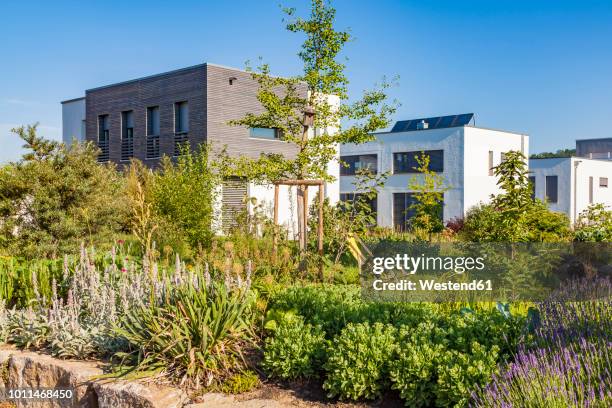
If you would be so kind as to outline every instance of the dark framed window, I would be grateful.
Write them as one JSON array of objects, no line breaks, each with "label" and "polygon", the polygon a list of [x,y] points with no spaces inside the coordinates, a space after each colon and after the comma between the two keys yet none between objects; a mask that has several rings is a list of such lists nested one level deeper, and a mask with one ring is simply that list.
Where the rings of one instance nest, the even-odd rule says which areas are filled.
[{"label": "dark framed window", "polygon": [[109,141],[110,137],[109,120],[109,115],[100,115],[98,118],[98,136],[97,143],[98,147],[101,151],[98,157],[98,161],[104,162],[109,160]]},{"label": "dark framed window", "polygon": [[417,167],[419,167],[416,157],[424,153],[429,156],[430,160],[429,169],[435,172],[443,172],[444,168],[443,164],[444,160],[444,150],[430,150],[422,152],[420,151],[402,152],[394,153],[393,158],[393,174],[404,173],[418,173]]},{"label": "dark framed window", "polygon": [[377,154],[366,154],[364,155],[359,155],[341,156],[341,162],[343,162],[340,167],[340,176],[346,176],[354,175],[360,170],[367,170],[373,173],[377,173]]},{"label": "dark framed window", "polygon": [[175,133],[185,133],[189,131],[189,111],[188,102],[184,101],[175,103]]},{"label": "dark framed window", "polygon": [[494,176],[494,153],[493,151],[489,151],[488,154],[488,175],[490,176]]},{"label": "dark framed window", "polygon": [[124,111],[121,115],[122,121],[121,144],[121,160],[124,161],[130,160],[134,154],[134,132],[133,111]]},{"label": "dark framed window", "polygon": [[147,140],[146,159],[157,158],[160,156],[159,149],[160,125],[160,119],[159,106],[147,107]]},{"label": "dark framed window", "polygon": [[529,176],[529,181],[531,192],[531,196],[532,200],[535,200],[536,194],[536,177],[534,176]]},{"label": "dark framed window", "polygon": [[594,185],[594,181],[592,176],[590,177],[589,178],[589,204],[592,204],[593,202]]},{"label": "dark framed window", "polygon": [[281,130],[274,128],[255,127],[250,129],[250,137],[253,138],[266,139],[273,140],[277,140],[281,139]]},{"label": "dark framed window", "polygon": [[182,150],[189,142],[188,134],[189,128],[189,113],[188,102],[184,101],[175,103],[174,111],[175,117],[174,151],[174,156],[180,155]]},{"label": "dark framed window", "polygon": [[545,181],[545,196],[547,201],[551,203],[558,203],[558,176],[546,176]]},{"label": "dark framed window", "polygon": [[606,177],[600,177],[599,180],[599,187],[606,188],[608,188],[608,178]]},{"label": "dark framed window", "polygon": [[348,201],[353,202],[357,200],[362,200],[369,208],[372,216],[376,219],[377,209],[377,196],[372,197],[370,198],[366,197],[364,193],[340,193],[340,200],[344,202]]},{"label": "dark framed window", "polygon": [[[415,210],[411,207],[417,203],[414,193],[406,192],[408,193],[393,193],[393,222],[395,230],[400,231],[405,231],[409,229],[411,218],[415,216]],[[438,216],[441,221],[443,218],[443,214],[444,200],[442,200]]]}]

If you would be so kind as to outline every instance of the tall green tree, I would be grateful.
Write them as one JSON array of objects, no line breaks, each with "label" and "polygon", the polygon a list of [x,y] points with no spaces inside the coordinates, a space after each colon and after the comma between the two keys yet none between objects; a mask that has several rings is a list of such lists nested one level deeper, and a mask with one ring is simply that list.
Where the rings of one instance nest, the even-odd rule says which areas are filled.
[{"label": "tall green tree", "polygon": [[[264,109],[262,113],[250,113],[230,123],[237,126],[274,128],[279,131],[284,141],[297,147],[296,157],[290,158],[272,154],[262,154],[256,161],[245,158],[238,160],[238,166],[247,177],[264,182],[272,182],[282,179],[302,180],[313,179],[333,180],[326,169],[330,161],[337,159],[339,143],[361,143],[372,140],[371,132],[388,126],[391,114],[395,111],[395,105],[387,103],[386,88],[390,85],[385,81],[376,89],[364,92],[361,99],[350,101],[348,90],[349,82],[345,74],[345,64],[341,62],[342,49],[351,39],[349,32],[335,29],[336,10],[325,0],[312,0],[310,14],[305,18],[297,16],[294,8],[284,9],[287,17],[287,31],[301,34],[306,37],[298,54],[303,64],[303,74],[294,77],[282,78],[271,76],[268,64],[263,64],[256,70],[248,68],[259,85],[258,99]],[[308,187],[299,187],[298,192],[298,210],[300,238],[300,248],[304,249],[306,241],[306,223],[304,219],[305,197]]]},{"label": "tall green tree", "polygon": [[122,202],[124,187],[123,179],[112,165],[97,163],[98,149],[92,143],[66,145],[37,136],[37,124],[11,130],[25,142],[23,147],[28,150],[20,161],[8,164],[0,169],[0,244],[11,253],[30,257],[39,256],[56,257],[63,253],[77,251],[81,242],[88,244],[100,244],[108,241],[112,235],[121,231],[126,219],[125,203]]}]

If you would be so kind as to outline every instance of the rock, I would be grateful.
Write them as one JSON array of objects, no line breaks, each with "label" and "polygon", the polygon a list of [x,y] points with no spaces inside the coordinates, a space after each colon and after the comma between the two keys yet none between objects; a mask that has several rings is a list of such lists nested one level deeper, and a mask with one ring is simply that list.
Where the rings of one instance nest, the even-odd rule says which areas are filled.
[{"label": "rock", "polygon": [[234,396],[217,393],[209,393],[211,394],[206,394],[199,398],[200,403],[185,405],[185,408],[280,408],[283,406],[279,402],[271,399],[255,399],[243,401],[237,401]]},{"label": "rock", "polygon": [[96,395],[90,382],[91,378],[103,373],[96,363],[91,362],[69,361],[59,360],[47,355],[31,352],[13,351],[8,360],[8,375],[7,388],[31,388],[35,389],[42,388],[71,388],[74,394],[72,399],[46,399],[42,405],[39,400],[37,405],[25,399],[15,401],[17,407],[42,406],[52,408],[74,407],[91,408],[98,408]]},{"label": "rock", "polygon": [[181,408],[188,399],[186,393],[176,388],[144,384],[132,381],[115,380],[95,381],[93,386],[98,398],[99,408]]}]

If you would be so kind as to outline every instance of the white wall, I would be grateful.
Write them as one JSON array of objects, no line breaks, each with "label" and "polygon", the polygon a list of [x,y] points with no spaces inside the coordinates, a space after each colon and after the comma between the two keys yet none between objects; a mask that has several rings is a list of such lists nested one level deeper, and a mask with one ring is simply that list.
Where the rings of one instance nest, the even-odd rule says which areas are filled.
[{"label": "white wall", "polygon": [[[341,156],[361,154],[378,154],[378,173],[392,172],[393,162],[393,153],[398,152],[430,150],[444,150],[444,169],[443,174],[450,189],[445,193],[443,215],[444,221],[463,216],[469,208],[481,202],[488,202],[491,195],[499,192],[495,177],[489,176],[488,151],[494,151],[494,165],[499,164],[501,153],[513,150],[521,150],[528,156],[528,137],[524,135],[488,129],[466,126],[461,127],[404,132],[384,133],[377,133],[375,141],[359,145],[348,144],[341,147]],[[377,222],[379,226],[393,227],[393,193],[410,192],[408,185],[412,177],[421,177],[414,174],[392,174],[387,180],[384,188],[378,193],[378,207]],[[355,176],[342,176],[340,182],[340,192],[345,193],[355,191]]]},{"label": "white wall", "polygon": [[62,139],[64,143],[68,144],[72,143],[73,138],[75,138],[79,141],[85,141],[85,99],[82,98],[69,101],[62,102]]},{"label": "white wall", "polygon": [[[576,216],[590,205],[589,198],[589,177],[593,177],[593,203],[601,203],[612,208],[612,161],[573,158],[533,159],[529,161],[531,175],[536,177],[536,197],[545,201],[545,177],[553,175],[558,176],[558,203],[549,203],[549,208],[553,211],[565,212],[573,223]],[[608,187],[600,187],[600,177],[608,178]]]},{"label": "white wall", "polygon": [[529,137],[525,135],[489,129],[465,126],[464,169],[464,213],[481,202],[485,203],[490,201],[490,197],[501,192],[497,184],[497,177],[489,175],[489,151],[493,151],[493,167],[501,163],[501,154],[512,150],[521,151],[526,157],[530,156],[528,147]]}]

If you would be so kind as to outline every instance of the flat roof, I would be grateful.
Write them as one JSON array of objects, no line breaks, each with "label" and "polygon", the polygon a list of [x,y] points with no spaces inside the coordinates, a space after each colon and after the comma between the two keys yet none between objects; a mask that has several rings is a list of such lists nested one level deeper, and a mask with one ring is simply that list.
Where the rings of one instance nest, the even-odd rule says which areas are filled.
[{"label": "flat roof", "polygon": [[522,133],[514,131],[510,131],[506,130],[487,127],[478,126],[466,124],[466,125],[441,128],[413,130],[403,132],[399,131],[372,132],[373,135],[386,134],[392,134],[411,133],[415,132],[435,130],[444,129],[449,129],[466,127],[478,129],[487,130],[518,135],[525,136],[529,135],[526,133]]},{"label": "flat roof", "polygon": [[77,98],[70,99],[62,101],[61,100],[61,104],[69,103],[72,102],[76,102],[76,101],[85,99],[85,97],[79,97]]},{"label": "flat roof", "polygon": [[576,139],[576,142],[583,141],[612,141],[612,137],[608,138],[596,138],[580,139]]}]

